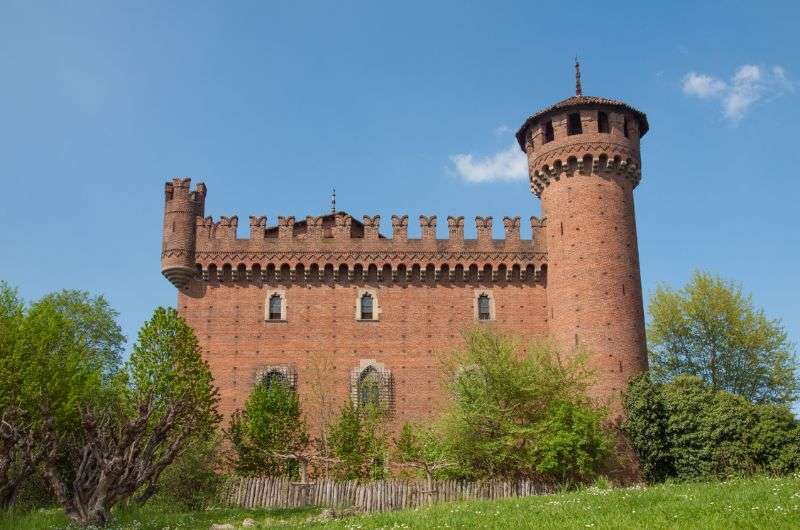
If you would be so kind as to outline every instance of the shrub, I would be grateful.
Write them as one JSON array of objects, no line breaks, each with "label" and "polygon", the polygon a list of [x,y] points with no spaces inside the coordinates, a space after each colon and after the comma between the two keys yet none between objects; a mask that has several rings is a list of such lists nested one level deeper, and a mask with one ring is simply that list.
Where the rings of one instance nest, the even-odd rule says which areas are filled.
[{"label": "shrub", "polygon": [[446,475],[446,470],[454,465],[446,451],[446,447],[443,442],[442,435],[436,425],[426,425],[405,423],[401,429],[399,436],[395,439],[394,444],[393,458],[394,462],[405,468],[416,470],[417,473],[404,473],[404,475],[413,475],[421,472],[429,481],[433,479],[435,475]]},{"label": "shrub", "polygon": [[444,415],[444,428],[450,457],[457,463],[457,472],[468,478],[543,478],[567,482],[584,481],[593,478],[605,464],[612,446],[611,438],[602,426],[606,411],[592,405],[585,392],[590,376],[584,369],[583,355],[564,362],[549,345],[541,343],[522,348],[511,338],[485,330],[475,330],[466,335],[466,348],[454,355],[449,364],[447,385],[452,397],[452,406]]},{"label": "shrub", "polygon": [[194,511],[206,509],[214,504],[226,478],[219,471],[224,465],[222,456],[221,437],[218,433],[211,436],[195,437],[190,440],[181,454],[162,473],[158,481],[156,493],[153,501],[160,504]]},{"label": "shrub", "polygon": [[383,413],[370,406],[357,408],[348,401],[342,409],[339,418],[332,426],[329,435],[329,442],[332,455],[337,461],[334,467],[334,474],[336,478],[341,480],[362,479],[376,479],[383,478],[386,472],[386,436],[383,430]]},{"label": "shrub", "polygon": [[303,419],[302,421],[299,399],[296,393],[287,385],[280,382],[265,382],[256,385],[247,400],[244,409],[233,414],[230,425],[230,436],[235,452],[234,466],[237,472],[245,475],[298,476],[298,461],[288,456],[301,452],[309,443]]},{"label": "shrub", "polygon": [[655,384],[645,374],[630,384],[624,400],[627,416],[624,429],[639,457],[642,471],[649,482],[657,482],[672,477],[682,480],[717,478],[751,474],[761,472],[784,474],[800,469],[800,427],[787,406],[767,404],[752,404],[742,397],[725,391],[717,391],[697,377],[681,376],[668,383]]},{"label": "shrub", "polygon": [[624,428],[626,435],[638,454],[641,472],[648,482],[659,482],[675,475],[675,471],[670,453],[670,447],[666,438],[667,416],[661,387],[653,383],[650,378],[645,375],[632,380],[627,391],[624,396],[624,407],[627,413],[627,417]]}]

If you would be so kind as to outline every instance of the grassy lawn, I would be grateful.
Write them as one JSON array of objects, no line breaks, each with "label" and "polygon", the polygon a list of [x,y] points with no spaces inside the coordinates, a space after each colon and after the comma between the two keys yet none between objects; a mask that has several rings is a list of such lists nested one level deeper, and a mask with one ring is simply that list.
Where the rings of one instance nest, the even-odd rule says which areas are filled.
[{"label": "grassy lawn", "polygon": [[[669,528],[736,529],[741,528],[800,529],[800,475],[788,478],[736,480],[719,483],[666,485],[642,489],[626,489],[610,490],[591,488],[575,492],[529,498],[443,504],[422,510],[398,512],[368,516],[358,516],[323,522],[315,520],[319,510],[278,510],[266,511],[214,510],[205,512],[177,513],[152,508],[116,514],[114,529],[208,529],[212,523],[233,523],[237,529],[246,516],[256,520],[260,528],[330,528],[353,529],[382,528],[626,528],[634,529]],[[0,519],[0,528],[33,530],[65,528],[65,520],[56,510]]]}]

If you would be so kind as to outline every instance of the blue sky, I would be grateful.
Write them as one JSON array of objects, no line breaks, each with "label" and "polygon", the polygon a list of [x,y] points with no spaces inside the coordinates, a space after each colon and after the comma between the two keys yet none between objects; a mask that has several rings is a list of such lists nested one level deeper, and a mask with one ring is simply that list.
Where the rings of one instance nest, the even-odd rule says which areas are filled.
[{"label": "blue sky", "polygon": [[355,215],[382,214],[385,228],[392,213],[476,216],[531,215],[539,211],[512,146],[513,132],[531,112],[574,93],[572,56],[581,55],[584,94],[621,98],[647,113],[652,128],[643,141],[643,181],[635,193],[645,293],[661,282],[679,287],[697,267],[740,281],[769,315],[783,320],[794,342],[800,342],[799,203],[800,46],[795,35],[800,6],[797,2],[716,3],[705,6],[678,2],[587,3],[497,2],[290,2],[36,2],[5,0],[0,6],[0,174],[3,220],[0,230],[1,277],[18,287],[28,300],[67,286],[105,294],[118,311],[130,340],[155,306],[175,304],[175,289],[158,273],[164,180],[187,175],[208,184],[207,212],[214,216],[238,214],[246,231],[248,214],[302,216],[327,211],[331,187],[336,186],[339,206]]}]

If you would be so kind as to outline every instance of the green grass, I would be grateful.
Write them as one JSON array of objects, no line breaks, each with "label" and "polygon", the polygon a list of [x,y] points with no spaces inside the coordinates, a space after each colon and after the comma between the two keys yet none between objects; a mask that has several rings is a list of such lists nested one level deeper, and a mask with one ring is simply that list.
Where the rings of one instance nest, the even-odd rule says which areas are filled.
[{"label": "green grass", "polygon": [[[760,529],[800,528],[800,475],[776,479],[762,478],[711,483],[661,485],[649,488],[609,489],[590,488],[574,492],[527,498],[441,504],[425,509],[346,518],[326,522],[314,521],[320,510],[214,510],[205,512],[177,513],[150,508],[115,514],[114,529],[148,530],[153,529],[207,529],[213,523],[233,523],[237,526],[247,516],[258,521],[258,528],[338,528],[342,529],[395,528],[544,528],[647,529],[651,528]],[[64,528],[66,523],[58,511],[50,511],[0,518],[0,528],[34,530]]]}]

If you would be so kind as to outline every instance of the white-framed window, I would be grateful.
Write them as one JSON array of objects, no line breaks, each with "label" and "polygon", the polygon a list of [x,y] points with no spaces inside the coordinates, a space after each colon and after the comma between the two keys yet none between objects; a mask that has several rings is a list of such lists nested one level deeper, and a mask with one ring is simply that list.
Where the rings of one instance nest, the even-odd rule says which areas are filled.
[{"label": "white-framed window", "polygon": [[474,298],[473,302],[474,306],[474,319],[480,322],[491,321],[495,320],[496,315],[495,310],[495,306],[493,294],[490,290],[476,290],[474,294]]},{"label": "white-framed window", "polygon": [[393,402],[392,381],[391,371],[383,364],[373,359],[362,359],[358,367],[351,370],[351,397],[353,404],[357,407],[367,407],[371,406],[384,411],[390,411]]},{"label": "white-framed window", "polygon": [[355,317],[357,321],[375,321],[379,320],[380,310],[377,293],[376,289],[368,288],[362,288],[357,291],[355,307]]},{"label": "white-framed window", "polygon": [[265,320],[269,322],[283,322],[287,320],[287,306],[285,289],[281,288],[277,288],[267,292],[265,300]]}]

